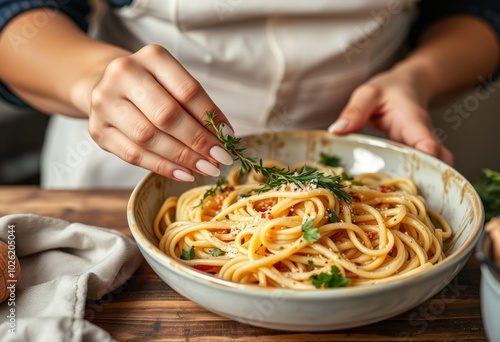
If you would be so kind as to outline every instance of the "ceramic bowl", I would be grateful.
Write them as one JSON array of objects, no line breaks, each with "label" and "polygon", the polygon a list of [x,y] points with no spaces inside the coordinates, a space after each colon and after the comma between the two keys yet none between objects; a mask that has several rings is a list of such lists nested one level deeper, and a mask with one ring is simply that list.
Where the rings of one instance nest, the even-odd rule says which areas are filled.
[{"label": "ceramic bowl", "polygon": [[485,331],[490,341],[498,341],[500,338],[500,326],[498,323],[498,318],[500,315],[500,267],[495,264],[493,256],[492,240],[489,234],[485,232],[483,232],[476,247],[476,257],[481,264],[481,280],[480,291],[482,318]]},{"label": "ceramic bowl", "polygon": [[186,266],[168,257],[157,248],[158,241],[153,232],[153,220],[164,199],[171,195],[178,195],[194,186],[216,183],[213,178],[199,177],[192,183],[179,183],[151,173],[138,184],[131,195],[128,207],[128,220],[131,231],[144,257],[156,273],[175,291],[216,314],[247,324],[274,329],[294,331],[321,331],[343,329],[369,324],[398,315],[417,306],[441,290],[457,275],[469,258],[480,235],[484,219],[482,204],[472,185],[454,169],[439,160],[402,145],[384,139],[355,134],[337,138],[323,131],[273,133],[244,137],[239,145],[247,147],[245,155],[278,160],[290,164],[317,160],[320,152],[339,156],[347,171],[353,174],[367,172],[384,172],[391,176],[411,177],[430,206],[447,218],[453,230],[453,235],[445,246],[446,259],[426,272],[418,273],[396,282],[375,285],[305,291],[275,288],[265,288],[254,285],[243,285],[221,280]]}]

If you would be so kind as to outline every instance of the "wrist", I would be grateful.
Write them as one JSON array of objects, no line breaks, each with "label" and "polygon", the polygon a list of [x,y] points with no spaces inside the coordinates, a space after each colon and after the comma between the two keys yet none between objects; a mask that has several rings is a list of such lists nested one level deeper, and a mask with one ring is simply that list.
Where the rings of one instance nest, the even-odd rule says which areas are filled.
[{"label": "wrist", "polygon": [[423,107],[428,107],[440,93],[436,87],[438,83],[435,79],[437,74],[433,69],[432,64],[422,60],[408,58],[396,64],[391,70],[405,79],[408,85],[414,89],[419,98],[419,100]]}]

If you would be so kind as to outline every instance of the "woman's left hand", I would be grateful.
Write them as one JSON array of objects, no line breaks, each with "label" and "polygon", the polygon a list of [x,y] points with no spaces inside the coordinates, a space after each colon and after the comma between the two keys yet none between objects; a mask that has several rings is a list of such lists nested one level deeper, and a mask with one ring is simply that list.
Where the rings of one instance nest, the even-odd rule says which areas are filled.
[{"label": "woman's left hand", "polygon": [[356,132],[362,129],[367,123],[371,123],[374,127],[384,132],[389,139],[405,144],[418,150],[436,157],[451,165],[453,161],[453,155],[439,140],[434,134],[432,123],[427,108],[429,100],[425,91],[419,84],[419,75],[396,65],[393,69],[376,75],[353,91],[349,101],[337,120],[330,126],[329,131],[335,134],[341,135]]}]

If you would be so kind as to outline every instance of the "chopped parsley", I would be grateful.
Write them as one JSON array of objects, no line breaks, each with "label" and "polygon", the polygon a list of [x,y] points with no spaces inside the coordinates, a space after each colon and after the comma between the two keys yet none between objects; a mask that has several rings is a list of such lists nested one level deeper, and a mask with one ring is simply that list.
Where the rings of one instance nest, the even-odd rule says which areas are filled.
[{"label": "chopped parsley", "polygon": [[190,246],[192,247],[190,249],[186,251],[187,250],[182,250],[180,258],[183,260],[191,260],[195,258],[195,251],[194,246]]},{"label": "chopped parsley", "polygon": [[322,288],[320,287],[327,288],[340,287],[344,287],[350,284],[350,279],[343,276],[337,266],[331,266],[331,273],[325,273],[323,272],[316,275],[311,276],[311,280],[313,284],[316,288]]},{"label": "chopped parsley", "polygon": [[214,248],[214,249],[209,250],[209,254],[214,257],[221,256],[225,254],[225,252],[218,248]]},{"label": "chopped parsley", "polygon": [[335,210],[327,209],[328,219],[329,222],[331,223],[335,223],[340,222],[340,220]]},{"label": "chopped parsley", "polygon": [[309,271],[313,270],[315,266],[314,265],[313,261],[311,260],[306,261],[308,262],[308,269]]},{"label": "chopped parsley", "polygon": [[341,161],[340,157],[333,155],[331,155],[331,156],[324,153],[320,153],[320,156],[319,163],[323,165],[333,167],[337,167],[341,166]]},{"label": "chopped parsley", "polygon": [[312,227],[313,223],[313,218],[309,218],[302,224],[301,229],[304,233],[303,236],[308,242],[313,243],[317,241],[320,237],[320,235],[317,229],[318,228]]}]

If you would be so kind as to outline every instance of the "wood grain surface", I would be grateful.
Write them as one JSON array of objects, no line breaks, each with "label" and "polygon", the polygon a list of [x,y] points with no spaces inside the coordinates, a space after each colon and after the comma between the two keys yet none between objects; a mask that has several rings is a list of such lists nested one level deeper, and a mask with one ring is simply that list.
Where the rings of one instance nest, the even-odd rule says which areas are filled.
[{"label": "wood grain surface", "polygon": [[[429,300],[405,313],[387,320],[366,326],[346,330],[314,333],[306,333],[279,331],[255,327],[235,322],[212,313],[177,294],[159,278],[145,262],[134,275],[119,288],[96,301],[88,301],[85,315],[88,320],[106,330],[118,341],[216,341],[243,340],[270,341],[476,341],[486,341],[481,318],[479,285],[480,281],[480,268],[473,255],[464,268],[448,286]],[[19,213],[33,213],[118,230],[130,236],[126,216],[126,206],[131,190],[87,190],[69,191],[45,190],[29,186],[25,187],[0,187],[0,215]]]}]

